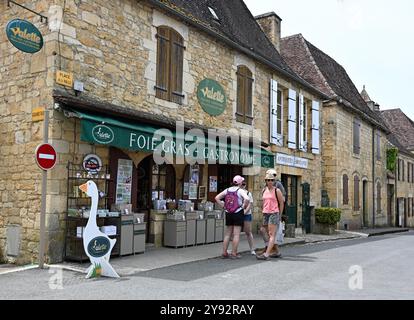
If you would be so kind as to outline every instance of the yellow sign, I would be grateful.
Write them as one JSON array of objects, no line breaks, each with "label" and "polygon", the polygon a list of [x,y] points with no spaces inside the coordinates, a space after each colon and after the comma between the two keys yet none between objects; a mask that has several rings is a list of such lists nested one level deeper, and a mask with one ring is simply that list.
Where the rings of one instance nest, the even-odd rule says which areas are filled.
[{"label": "yellow sign", "polygon": [[45,108],[43,107],[37,107],[39,108],[34,108],[32,111],[32,122],[42,121],[44,120],[44,116]]},{"label": "yellow sign", "polygon": [[73,88],[73,73],[70,73],[58,70],[56,74],[56,83],[59,84]]}]

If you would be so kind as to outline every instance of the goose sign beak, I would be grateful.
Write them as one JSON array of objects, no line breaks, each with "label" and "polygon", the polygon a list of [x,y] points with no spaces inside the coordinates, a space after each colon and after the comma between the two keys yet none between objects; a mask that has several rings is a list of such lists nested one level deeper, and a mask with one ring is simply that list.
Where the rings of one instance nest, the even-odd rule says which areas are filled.
[{"label": "goose sign beak", "polygon": [[79,189],[85,193],[87,193],[88,187],[87,188],[87,183],[81,185],[80,184]]}]

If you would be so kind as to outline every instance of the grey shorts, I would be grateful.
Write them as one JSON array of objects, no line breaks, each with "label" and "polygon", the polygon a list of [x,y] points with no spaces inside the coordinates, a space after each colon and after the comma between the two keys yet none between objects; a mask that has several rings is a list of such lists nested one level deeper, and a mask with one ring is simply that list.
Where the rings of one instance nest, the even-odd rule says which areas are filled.
[{"label": "grey shorts", "polygon": [[279,225],[280,223],[280,215],[279,213],[265,214],[264,212],[263,217],[263,225],[266,226],[270,224],[273,225]]}]

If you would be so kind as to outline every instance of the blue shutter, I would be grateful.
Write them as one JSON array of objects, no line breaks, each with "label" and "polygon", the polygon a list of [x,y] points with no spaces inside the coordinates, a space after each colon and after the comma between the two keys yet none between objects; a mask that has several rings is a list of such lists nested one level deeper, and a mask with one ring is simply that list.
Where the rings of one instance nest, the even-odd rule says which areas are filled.
[{"label": "blue shutter", "polygon": [[296,141],[297,133],[296,129],[297,129],[296,107],[296,91],[289,89],[288,106],[288,148],[292,149],[296,149],[297,147]]},{"label": "blue shutter", "polygon": [[312,101],[312,153],[316,154],[320,154],[320,103],[317,101]]}]

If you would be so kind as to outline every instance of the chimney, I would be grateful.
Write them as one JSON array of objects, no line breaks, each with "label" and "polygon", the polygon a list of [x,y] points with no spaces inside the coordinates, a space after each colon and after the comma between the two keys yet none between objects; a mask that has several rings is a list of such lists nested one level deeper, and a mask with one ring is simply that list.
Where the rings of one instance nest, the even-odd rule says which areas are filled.
[{"label": "chimney", "polygon": [[280,52],[281,27],[281,23],[282,19],[275,13],[274,12],[270,12],[255,17],[256,20],[259,25],[263,31],[272,43],[276,49]]}]

